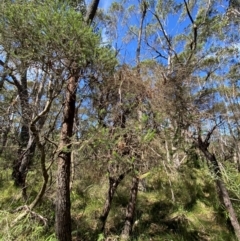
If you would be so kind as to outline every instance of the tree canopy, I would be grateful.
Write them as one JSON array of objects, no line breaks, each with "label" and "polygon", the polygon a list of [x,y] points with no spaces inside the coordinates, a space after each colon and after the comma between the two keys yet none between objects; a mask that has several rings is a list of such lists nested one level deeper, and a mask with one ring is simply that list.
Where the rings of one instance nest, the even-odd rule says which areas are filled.
[{"label": "tree canopy", "polygon": [[112,1],[107,9],[104,1],[94,0],[90,2],[53,0],[1,0],[0,7],[0,185],[1,190],[0,231],[1,240],[116,240],[240,240],[239,209],[240,192],[239,187],[240,156],[239,89],[240,74],[239,61],[240,49],[239,26],[240,14],[238,1],[199,1],[149,0],[133,1]]}]

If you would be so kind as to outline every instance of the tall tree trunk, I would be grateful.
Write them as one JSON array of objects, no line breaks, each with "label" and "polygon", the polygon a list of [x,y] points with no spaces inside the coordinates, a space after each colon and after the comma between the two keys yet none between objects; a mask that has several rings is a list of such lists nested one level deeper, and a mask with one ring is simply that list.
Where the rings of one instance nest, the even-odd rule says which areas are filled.
[{"label": "tall tree trunk", "polygon": [[221,169],[220,169],[216,158],[215,155],[209,152],[208,147],[209,144],[208,141],[210,137],[206,138],[204,142],[199,136],[198,140],[198,144],[197,142],[199,148],[210,162],[212,165],[213,171],[217,178],[216,184],[219,190],[219,197],[221,201],[225,207],[228,213],[230,221],[236,236],[239,241],[240,241],[240,226],[237,217],[236,213],[233,206],[227,189],[224,182],[223,183],[222,176]]},{"label": "tall tree trunk", "polygon": [[59,241],[72,241],[71,232],[71,218],[70,187],[70,178],[71,156],[71,139],[73,131],[74,116],[75,110],[76,95],[77,83],[78,77],[71,77],[68,81],[66,91],[66,96],[64,108],[63,113],[63,122],[61,132],[61,137],[59,145],[59,150],[60,152],[58,156],[57,184],[56,217],[55,223],[56,227],[56,235]]},{"label": "tall tree trunk", "polygon": [[131,234],[134,220],[134,216],[136,207],[137,197],[139,181],[139,178],[135,176],[134,176],[132,180],[132,185],[130,195],[130,199],[127,208],[126,212],[126,216],[124,226],[121,235],[121,239],[124,240],[128,240]]},{"label": "tall tree trunk", "polygon": [[[72,76],[68,81],[66,91],[66,96],[64,108],[63,113],[63,122],[61,132],[61,137],[59,147],[60,152],[58,156],[57,184],[57,197],[56,206],[55,223],[56,235],[59,241],[72,241],[71,230],[71,213],[70,190],[70,179],[71,157],[71,139],[73,132],[74,117],[75,113],[76,93],[78,80],[78,76]],[[92,1],[86,15],[85,20],[90,25],[96,13],[98,6],[100,0],[92,0]]]}]

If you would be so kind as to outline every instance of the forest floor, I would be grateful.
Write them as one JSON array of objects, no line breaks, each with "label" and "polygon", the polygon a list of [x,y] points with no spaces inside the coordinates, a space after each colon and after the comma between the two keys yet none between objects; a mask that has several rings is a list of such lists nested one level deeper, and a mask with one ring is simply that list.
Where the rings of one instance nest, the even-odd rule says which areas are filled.
[{"label": "forest floor", "polygon": [[[180,241],[192,241],[196,240],[203,241],[234,241],[235,239],[224,210],[218,200],[214,180],[205,167],[201,168],[192,168],[190,172],[188,167],[168,174],[160,169],[156,170],[144,180],[144,188],[138,192],[138,197],[137,206],[135,214],[135,221],[133,227],[132,240],[141,241],[165,241],[169,240]],[[29,199],[25,203],[22,201],[21,190],[14,186],[11,176],[11,170],[7,169],[1,172],[0,179],[0,240],[5,241],[27,241],[38,240],[51,241],[56,240],[54,234],[54,218],[55,182],[53,177],[50,181],[50,184],[42,201],[34,210],[29,210],[23,205],[28,205],[33,201],[41,187],[41,175],[33,171],[29,171],[28,178],[28,193]],[[104,205],[106,194],[108,190],[108,181],[107,176],[97,177],[93,173],[89,173],[84,170],[79,170],[78,176],[82,178],[73,182],[71,191],[72,211],[72,230],[73,240],[95,241],[112,240],[118,240],[122,229],[125,216],[125,210],[128,203],[129,195],[130,176],[125,179],[120,185],[115,195],[105,229],[105,236],[97,230],[98,220]]]}]

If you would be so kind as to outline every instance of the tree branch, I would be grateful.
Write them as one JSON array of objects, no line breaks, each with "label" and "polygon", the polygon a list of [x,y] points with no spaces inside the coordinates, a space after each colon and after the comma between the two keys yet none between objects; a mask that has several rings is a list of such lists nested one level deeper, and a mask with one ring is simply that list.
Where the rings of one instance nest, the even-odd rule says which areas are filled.
[{"label": "tree branch", "polygon": [[[187,0],[184,0],[185,8],[186,6],[187,13],[191,22],[193,26],[193,34],[194,36],[192,42],[190,44],[190,48],[193,52],[196,49],[197,45],[197,31],[198,29],[196,24],[195,23],[188,7],[188,5],[186,1]],[[189,58],[189,60],[191,59],[192,55],[192,53]]]},{"label": "tree branch", "polygon": [[[8,83],[13,84],[20,90],[22,90],[22,86],[21,85],[17,79],[13,74],[9,73],[8,75],[12,78],[13,82],[9,81],[11,80],[6,80]],[[12,73],[12,71],[6,64],[6,63],[1,60],[0,59],[0,64],[2,67],[7,69],[11,71]],[[0,90],[3,84],[4,80],[3,79],[0,83]]]},{"label": "tree branch", "polygon": [[160,19],[158,15],[152,11],[150,9],[150,11],[154,16],[157,20],[160,26],[161,30],[163,33],[165,39],[166,39],[168,46],[169,50],[174,53],[174,55],[176,58],[178,62],[180,62],[178,58],[178,56],[174,49],[173,49],[171,41],[166,32]]}]

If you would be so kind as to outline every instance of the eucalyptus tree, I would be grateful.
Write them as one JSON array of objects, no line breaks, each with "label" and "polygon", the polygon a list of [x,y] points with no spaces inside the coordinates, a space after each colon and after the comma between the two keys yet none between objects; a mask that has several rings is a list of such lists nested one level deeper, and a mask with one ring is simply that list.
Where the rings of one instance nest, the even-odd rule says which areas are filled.
[{"label": "eucalyptus tree", "polygon": [[[238,78],[236,66],[238,64],[239,26],[237,17],[238,11],[238,1],[230,1],[230,3],[217,1],[206,1],[185,1],[181,2],[175,1],[138,1],[138,4],[134,4],[130,1],[123,1],[119,3],[113,3],[106,18],[106,25],[109,29],[110,39],[114,36],[118,47],[122,43],[118,40],[123,36],[123,41],[132,48],[133,44],[139,47],[138,37],[140,32],[144,39],[140,43],[141,54],[136,61],[136,65],[147,60],[152,63],[153,69],[150,73],[153,77],[150,86],[152,97],[151,102],[157,116],[161,115],[165,117],[165,121],[172,130],[172,148],[166,152],[178,153],[180,148],[186,150],[193,146],[198,147],[213,166],[217,163],[209,153],[208,145],[203,145],[209,142],[208,134],[212,134],[212,129],[219,128],[223,121],[227,124],[227,118],[231,113],[226,114],[226,110],[219,108],[224,102],[219,86],[232,87],[233,84],[229,82],[230,73],[235,74],[235,82]],[[217,173],[222,171],[216,167],[215,175],[220,179],[216,184],[221,191],[220,198],[229,213],[230,219],[236,235],[239,240],[239,226],[235,210],[227,207],[232,205],[223,180]],[[129,58],[124,60],[132,65],[132,55],[129,54]],[[177,157],[176,162],[177,167],[181,163]],[[228,110],[232,106],[225,102]],[[239,85],[235,85],[236,90]]]},{"label": "eucalyptus tree", "polygon": [[[50,61],[51,54],[48,47],[50,36],[46,36],[44,30],[41,32],[43,25],[41,13],[34,19],[31,18],[34,13],[34,1],[27,6],[22,2],[17,1],[13,3],[2,1],[1,6],[1,37],[2,57],[1,64],[3,68],[2,75],[2,84],[8,89],[11,84],[17,91],[18,98],[20,103],[20,115],[22,120],[19,124],[21,127],[19,142],[18,156],[15,161],[13,167],[13,175],[16,185],[20,185],[23,190],[23,195],[26,200],[26,179],[27,171],[32,160],[35,147],[35,138],[34,133],[30,131],[30,127],[33,120],[41,113],[40,109],[44,110],[49,101],[52,102],[61,89],[61,83],[52,75],[56,75],[55,69],[52,68]],[[44,115],[37,119],[37,124],[40,131],[46,120],[47,115],[44,111]],[[51,88],[54,83],[55,89]],[[44,91],[47,88],[50,92]],[[9,85],[4,85],[4,82]],[[47,112],[50,110],[47,107]],[[38,23],[36,20],[38,17]],[[46,87],[48,84],[49,88]]]},{"label": "eucalyptus tree", "polygon": [[[227,42],[231,35],[234,44],[239,43],[239,39],[235,33],[230,35],[224,31],[228,28],[229,22],[226,16],[220,13],[220,6],[215,2],[211,2],[205,3],[204,1],[198,5],[192,5],[184,1],[183,12],[189,18],[191,27],[190,34],[185,34],[185,36],[176,36],[175,41],[176,46],[181,43],[184,47],[180,53],[175,50],[173,61],[170,66],[171,72],[166,77],[166,85],[170,85],[169,94],[174,97],[172,105],[176,123],[180,136],[185,132],[188,135],[184,138],[193,138],[195,144],[203,153],[210,162],[217,179],[216,184],[220,191],[219,196],[228,212],[235,233],[238,239],[240,238],[240,231],[236,213],[234,209],[228,192],[222,178],[218,162],[214,154],[209,152],[208,148],[210,144],[209,140],[212,133],[225,119],[221,119],[221,110],[217,107],[221,105],[222,99],[219,95],[219,91],[217,87],[219,84],[219,76],[224,78],[222,84],[226,85],[228,68],[235,65],[234,57],[227,58],[227,54],[223,52],[233,53],[237,49]],[[168,43],[169,49],[172,48],[166,34],[165,38]],[[210,130],[206,127],[211,125],[212,121],[215,123]],[[193,12],[197,7],[198,11],[195,18]],[[202,135],[204,128],[206,131],[206,135],[203,139]]]},{"label": "eucalyptus tree", "polygon": [[[76,98],[77,88],[80,80],[84,80],[86,81],[94,76],[94,72],[102,74],[108,71],[113,72],[116,62],[113,57],[110,50],[101,45],[101,40],[97,34],[95,34],[89,26],[92,22],[98,8],[99,0],[93,0],[86,13],[84,20],[75,18],[72,24],[76,26],[75,31],[78,30],[79,35],[73,32],[69,35],[70,39],[74,38],[75,48],[81,51],[80,53],[73,52],[72,55],[65,58],[65,62],[70,64],[69,67],[69,77],[66,84],[65,94],[66,96],[63,112],[63,121],[61,131],[61,135],[59,144],[57,180],[57,192],[56,215],[56,235],[59,240],[71,240],[71,234],[70,193],[70,178],[71,156],[71,140],[73,133],[73,128],[75,113]],[[79,16],[79,14],[70,11],[73,16]],[[80,44],[80,49],[76,44]]]},{"label": "eucalyptus tree", "polygon": [[[37,143],[39,150],[44,150],[44,144],[47,140],[46,134],[41,131],[46,121],[54,99],[64,90],[65,99],[62,104],[63,106],[63,120],[61,134],[57,151],[58,161],[57,188],[56,217],[56,233],[59,240],[71,240],[70,194],[69,187],[71,153],[71,141],[75,111],[76,93],[80,79],[83,82],[88,80],[92,70],[101,72],[110,71],[114,68],[116,62],[111,54],[111,51],[101,46],[99,35],[95,34],[89,24],[93,20],[97,7],[99,1],[95,1],[86,14],[85,21],[83,15],[67,2],[57,1],[46,1],[42,2],[34,1],[16,1],[13,3],[4,0],[1,4],[1,12],[5,12],[1,16],[1,46],[4,48],[2,52],[5,59],[1,62],[4,69],[4,81],[15,85],[20,91],[24,86],[24,91],[19,92],[22,106],[22,110],[21,114],[24,120],[24,127],[30,134],[32,140],[28,141],[26,135],[27,150],[24,150],[24,154],[32,146],[33,138]],[[17,170],[23,172],[25,178],[28,166],[28,162],[21,162],[20,166],[24,168],[17,167]],[[28,80],[34,78],[34,83],[31,94],[28,93]],[[25,179],[22,186],[25,187]]]}]

